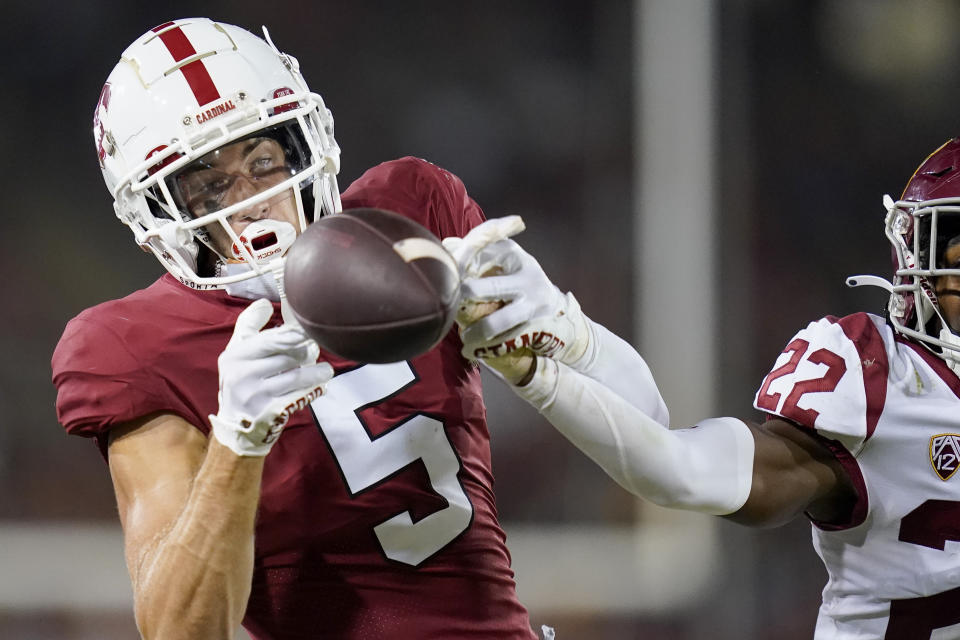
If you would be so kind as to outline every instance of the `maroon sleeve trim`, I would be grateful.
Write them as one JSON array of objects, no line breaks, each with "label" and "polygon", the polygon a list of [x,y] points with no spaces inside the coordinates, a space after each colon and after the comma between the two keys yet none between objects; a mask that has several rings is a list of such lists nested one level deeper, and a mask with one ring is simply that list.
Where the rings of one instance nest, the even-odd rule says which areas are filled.
[{"label": "maroon sleeve trim", "polygon": [[839,531],[853,528],[858,526],[864,522],[869,508],[869,498],[862,472],[856,459],[840,442],[823,438],[817,435],[822,444],[827,447],[845,470],[854,489],[857,497],[846,516],[837,522],[827,522],[818,520],[806,514],[813,525],[824,531]]},{"label": "maroon sleeve trim", "polygon": [[[856,494],[856,499],[844,517],[834,523],[815,519],[807,511],[805,514],[812,524],[825,531],[839,531],[853,528],[858,526],[864,522],[869,508],[869,498],[862,472],[856,459],[839,441],[827,439],[809,427],[787,420],[790,424],[814,437],[820,444],[830,451],[846,472]],[[765,420],[777,419],[784,420],[781,416],[774,414],[767,414]]]}]

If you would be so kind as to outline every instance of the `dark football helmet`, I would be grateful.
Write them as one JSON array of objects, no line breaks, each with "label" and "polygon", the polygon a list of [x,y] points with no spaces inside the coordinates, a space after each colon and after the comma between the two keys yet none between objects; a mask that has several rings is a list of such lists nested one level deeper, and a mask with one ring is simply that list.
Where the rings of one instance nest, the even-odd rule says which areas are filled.
[{"label": "dark football helmet", "polygon": [[960,138],[953,138],[942,145],[923,161],[908,182],[901,198],[897,202],[888,196],[884,196],[886,235],[891,244],[894,273],[892,284],[875,277],[857,276],[847,280],[851,285],[866,284],[881,285],[890,292],[888,311],[891,324],[897,332],[921,342],[946,361],[956,371],[960,370],[960,338],[950,328],[942,313],[934,287],[934,278],[946,275],[960,275],[960,269],[947,269],[940,261],[948,242],[960,235]]}]

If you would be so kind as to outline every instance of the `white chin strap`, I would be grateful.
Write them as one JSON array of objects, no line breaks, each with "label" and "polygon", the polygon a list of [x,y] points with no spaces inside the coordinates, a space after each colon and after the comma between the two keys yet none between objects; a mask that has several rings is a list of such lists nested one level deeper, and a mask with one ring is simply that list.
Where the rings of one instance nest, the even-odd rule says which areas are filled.
[{"label": "white chin strap", "polygon": [[[254,300],[260,298],[266,298],[273,302],[280,302],[280,295],[274,272],[270,271],[263,274],[225,285],[225,289],[229,295]],[[244,263],[221,263],[218,268],[218,275],[227,276],[234,275],[251,271],[250,266]]]},{"label": "white chin strap", "polygon": [[[960,377],[960,351],[951,350],[947,348],[943,348],[942,353],[942,357],[952,371]],[[960,350],[960,336],[955,335],[949,328],[942,328],[940,332],[939,338],[942,342],[956,347]]]}]

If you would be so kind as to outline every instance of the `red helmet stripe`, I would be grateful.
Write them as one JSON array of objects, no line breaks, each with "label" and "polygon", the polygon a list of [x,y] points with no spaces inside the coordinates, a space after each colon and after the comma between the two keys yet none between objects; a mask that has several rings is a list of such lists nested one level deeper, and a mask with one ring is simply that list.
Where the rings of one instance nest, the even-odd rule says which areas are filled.
[{"label": "red helmet stripe", "polygon": [[[180,69],[194,94],[199,106],[204,105],[221,97],[202,60],[196,60],[180,67]],[[167,48],[177,63],[198,53],[178,25],[171,29],[172,22],[168,22],[153,29]]]}]

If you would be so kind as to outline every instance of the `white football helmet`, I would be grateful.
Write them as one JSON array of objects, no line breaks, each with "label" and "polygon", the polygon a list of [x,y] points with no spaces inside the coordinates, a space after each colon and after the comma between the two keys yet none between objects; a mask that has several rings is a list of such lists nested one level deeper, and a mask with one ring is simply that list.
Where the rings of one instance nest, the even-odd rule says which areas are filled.
[{"label": "white football helmet", "polygon": [[[300,231],[320,216],[341,211],[337,179],[340,150],[334,138],[332,115],[319,95],[310,91],[294,58],[277,50],[264,27],[265,40],[241,28],[201,17],[167,22],[148,31],[126,49],[105,83],[94,115],[93,132],[104,179],[113,196],[116,214],[133,232],[137,243],[153,252],[166,269],[186,285],[200,289],[220,288],[273,270],[296,234],[272,224],[250,225],[262,238],[235,233],[227,221],[232,215],[292,191],[299,217]],[[219,200],[204,199],[205,207],[190,206],[192,194],[184,169],[195,170],[199,161],[223,146],[247,138],[272,138],[283,150],[286,163],[265,190],[222,208]],[[208,236],[213,224],[221,226],[233,243],[231,256],[217,250]],[[213,264],[244,263],[250,268],[205,270],[198,258],[203,246],[211,252]]]}]

